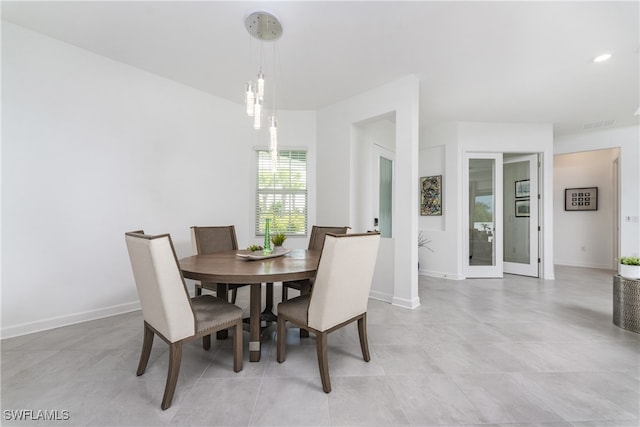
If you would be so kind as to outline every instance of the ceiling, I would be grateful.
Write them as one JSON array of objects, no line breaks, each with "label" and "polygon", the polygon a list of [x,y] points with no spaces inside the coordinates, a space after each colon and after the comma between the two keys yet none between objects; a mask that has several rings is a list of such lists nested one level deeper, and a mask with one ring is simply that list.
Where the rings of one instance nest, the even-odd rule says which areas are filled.
[{"label": "ceiling", "polygon": [[[2,1],[2,19],[110,58],[242,104],[244,83],[256,75],[258,43],[250,38],[243,24],[249,11],[264,10],[276,14],[283,26],[283,36],[278,40],[277,109],[316,110],[413,73],[420,81],[420,126],[450,121],[517,122],[553,122],[556,135],[639,123],[640,116],[633,116],[640,106],[639,69],[640,27],[639,1],[619,2],[503,2],[295,1],[278,2],[164,1],[116,2]],[[614,53],[609,61],[595,64],[591,59],[604,52]],[[274,53],[273,42],[264,47],[265,62]]]}]

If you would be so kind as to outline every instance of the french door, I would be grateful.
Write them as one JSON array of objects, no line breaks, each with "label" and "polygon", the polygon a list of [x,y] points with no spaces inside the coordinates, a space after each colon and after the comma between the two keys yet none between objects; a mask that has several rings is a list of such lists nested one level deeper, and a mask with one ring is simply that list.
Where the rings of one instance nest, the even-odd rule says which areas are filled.
[{"label": "french door", "polygon": [[532,154],[505,159],[503,168],[504,196],[504,273],[539,277],[539,223],[538,216],[539,212],[538,167],[538,154]]},{"label": "french door", "polygon": [[464,153],[463,182],[468,184],[463,186],[463,195],[465,208],[463,216],[464,243],[463,246],[464,267],[466,277],[503,277],[503,202],[502,198],[503,192],[503,158],[502,153]]}]

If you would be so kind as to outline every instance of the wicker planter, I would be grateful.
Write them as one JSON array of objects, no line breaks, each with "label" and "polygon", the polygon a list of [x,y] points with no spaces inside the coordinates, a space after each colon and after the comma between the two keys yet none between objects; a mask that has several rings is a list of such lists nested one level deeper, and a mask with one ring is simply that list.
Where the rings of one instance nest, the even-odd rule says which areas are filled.
[{"label": "wicker planter", "polygon": [[640,280],[627,279],[616,274],[613,279],[613,323],[617,326],[633,332],[640,333]]}]

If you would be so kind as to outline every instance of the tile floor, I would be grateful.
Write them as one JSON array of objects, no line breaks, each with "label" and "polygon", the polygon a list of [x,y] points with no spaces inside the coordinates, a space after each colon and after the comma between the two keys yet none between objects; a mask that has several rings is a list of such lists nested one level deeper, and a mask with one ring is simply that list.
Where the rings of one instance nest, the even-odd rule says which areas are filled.
[{"label": "tile floor", "polygon": [[[172,406],[164,412],[160,408],[168,361],[167,346],[157,338],[146,373],[138,378],[135,374],[142,338],[141,313],[136,312],[1,341],[1,389],[2,425],[121,426],[341,426],[632,427],[640,427],[640,335],[616,327],[611,320],[612,271],[557,266],[555,282],[509,275],[505,278],[457,281],[420,277],[421,306],[411,311],[373,300],[369,304],[369,339],[372,362],[362,362],[355,324],[329,335],[329,359],[333,390],[329,395],[322,392],[316,361],[314,337],[300,340],[295,329],[288,330],[287,362],[279,365],[275,360],[275,327],[265,329],[262,362],[249,364],[245,338],[245,364],[242,372],[233,373],[230,340],[215,342],[208,353],[197,342],[185,348],[178,385]],[[12,410],[68,410],[68,421],[17,421],[9,419]],[[239,291],[238,305],[248,307],[248,288]]]}]

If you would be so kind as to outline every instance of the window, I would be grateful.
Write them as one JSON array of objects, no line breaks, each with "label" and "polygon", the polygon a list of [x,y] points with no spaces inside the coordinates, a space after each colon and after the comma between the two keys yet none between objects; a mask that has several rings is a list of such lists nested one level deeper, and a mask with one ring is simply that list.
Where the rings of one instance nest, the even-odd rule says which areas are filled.
[{"label": "window", "polygon": [[307,151],[295,150],[280,150],[276,172],[272,170],[271,157],[268,150],[257,150],[257,179],[255,227],[256,235],[264,235],[265,219],[270,218],[270,232],[283,232],[289,235],[307,235]]}]

